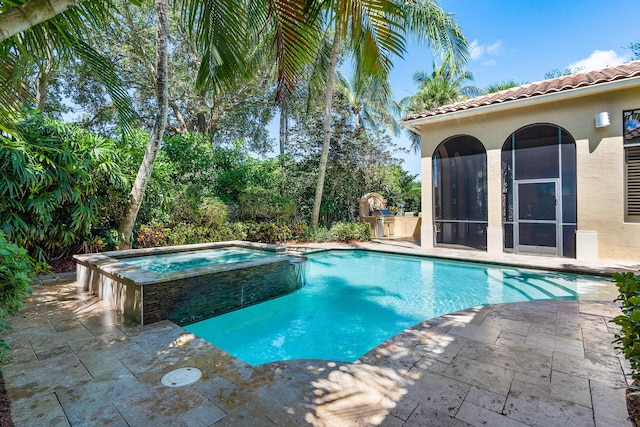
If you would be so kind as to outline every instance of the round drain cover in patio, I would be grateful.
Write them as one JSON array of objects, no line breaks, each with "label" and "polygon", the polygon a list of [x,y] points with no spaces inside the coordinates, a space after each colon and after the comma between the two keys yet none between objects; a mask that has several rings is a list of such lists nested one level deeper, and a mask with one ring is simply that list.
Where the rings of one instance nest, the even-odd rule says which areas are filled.
[{"label": "round drain cover in patio", "polygon": [[168,387],[178,387],[190,385],[198,381],[202,377],[202,372],[198,368],[192,367],[187,367],[174,370],[164,375],[161,380],[162,384]]}]

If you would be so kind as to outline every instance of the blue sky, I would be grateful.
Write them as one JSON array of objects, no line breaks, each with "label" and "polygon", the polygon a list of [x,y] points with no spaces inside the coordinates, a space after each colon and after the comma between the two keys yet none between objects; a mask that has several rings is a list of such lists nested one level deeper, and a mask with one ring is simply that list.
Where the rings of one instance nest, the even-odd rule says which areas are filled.
[{"label": "blue sky", "polygon": [[[564,70],[568,68],[596,69],[629,61],[633,53],[627,48],[631,42],[640,41],[640,28],[634,18],[634,10],[638,5],[635,1],[623,0],[595,1],[541,0],[533,1],[513,0],[509,2],[502,0],[441,0],[440,4],[446,12],[452,13],[472,47],[471,56],[466,68],[475,76],[474,84],[482,88],[490,84],[509,79],[524,82],[543,80],[546,73],[554,69]],[[422,46],[411,44],[403,59],[395,59],[392,75],[392,86],[395,98],[400,99],[414,93],[418,87],[412,83],[413,74],[420,69],[431,73],[433,60],[430,50]],[[401,155],[405,162],[404,168],[415,174],[420,174],[419,154]],[[408,147],[408,140],[404,137],[395,140],[399,145]]]}]

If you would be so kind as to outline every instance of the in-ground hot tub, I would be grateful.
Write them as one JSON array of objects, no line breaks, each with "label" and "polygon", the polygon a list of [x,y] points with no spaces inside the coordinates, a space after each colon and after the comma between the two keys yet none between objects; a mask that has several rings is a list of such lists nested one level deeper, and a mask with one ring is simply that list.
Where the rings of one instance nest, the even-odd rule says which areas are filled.
[{"label": "in-ground hot tub", "polygon": [[286,249],[280,246],[237,241],[213,243],[76,255],[77,267],[77,282],[82,289],[95,294],[118,310],[141,324],[147,324],[166,319],[184,325],[202,320],[290,293],[304,286],[306,258],[286,253]]}]

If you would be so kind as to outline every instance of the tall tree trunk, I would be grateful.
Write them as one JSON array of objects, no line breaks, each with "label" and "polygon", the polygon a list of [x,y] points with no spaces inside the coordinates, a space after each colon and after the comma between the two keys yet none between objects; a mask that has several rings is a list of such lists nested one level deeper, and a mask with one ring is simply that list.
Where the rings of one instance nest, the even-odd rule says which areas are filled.
[{"label": "tall tree trunk", "polygon": [[67,10],[83,2],[85,0],[31,0],[20,6],[16,6],[0,14],[0,43],[7,39],[36,25],[46,21]]},{"label": "tall tree trunk", "polygon": [[197,133],[204,134],[207,132],[207,122],[206,115],[204,109],[205,107],[210,110],[213,108],[207,104],[206,98],[206,92],[203,90],[198,93],[197,97],[200,99],[201,104],[202,105],[198,107],[200,111],[197,111],[194,124],[195,130]]},{"label": "tall tree trunk", "polygon": [[285,159],[286,149],[288,142],[288,117],[287,100],[283,98],[280,108],[280,118],[279,141],[280,157],[282,170],[284,173],[285,169]]},{"label": "tall tree trunk", "polygon": [[176,120],[178,124],[178,128],[176,130],[179,134],[184,135],[188,133],[188,131],[186,123],[178,105],[174,100],[169,100],[169,104],[174,113]]},{"label": "tall tree trunk", "polygon": [[38,73],[35,84],[36,107],[39,111],[43,111],[46,101],[48,93],[48,84],[51,74],[53,73],[54,67],[53,47],[49,38],[46,41],[47,45],[46,54],[46,59],[38,64]]},{"label": "tall tree trunk", "polygon": [[145,153],[130,194],[130,203],[125,217],[120,225],[119,230],[123,239],[120,245],[120,250],[129,248],[134,225],[145,194],[147,185],[152,173],[157,154],[160,149],[164,132],[167,124],[168,106],[168,96],[167,41],[167,0],[156,0],[156,61],[157,111],[152,132],[146,148]]},{"label": "tall tree trunk", "polygon": [[335,74],[340,46],[340,34],[341,30],[340,21],[341,18],[338,14],[335,18],[336,22],[335,32],[327,77],[326,89],[324,102],[323,123],[323,136],[324,136],[315,195],[312,213],[311,225],[314,229],[318,226],[321,203],[327,166],[331,135],[331,114],[332,100],[334,89]]},{"label": "tall tree trunk", "polygon": [[35,97],[36,95],[35,104],[36,108],[40,111],[42,111],[44,107],[46,101],[47,95],[47,86],[49,75],[47,70],[40,70],[36,79],[35,86]]}]

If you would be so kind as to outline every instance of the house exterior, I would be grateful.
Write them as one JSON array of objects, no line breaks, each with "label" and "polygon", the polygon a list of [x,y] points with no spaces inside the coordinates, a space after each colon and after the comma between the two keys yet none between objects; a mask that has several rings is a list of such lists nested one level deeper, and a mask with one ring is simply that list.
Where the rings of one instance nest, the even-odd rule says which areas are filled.
[{"label": "house exterior", "polygon": [[458,247],[498,253],[545,254],[582,260],[601,260],[640,261],[640,60],[605,69],[575,74],[533,83],[408,116],[404,120],[404,125],[421,136],[422,211],[421,242],[423,247]]}]

